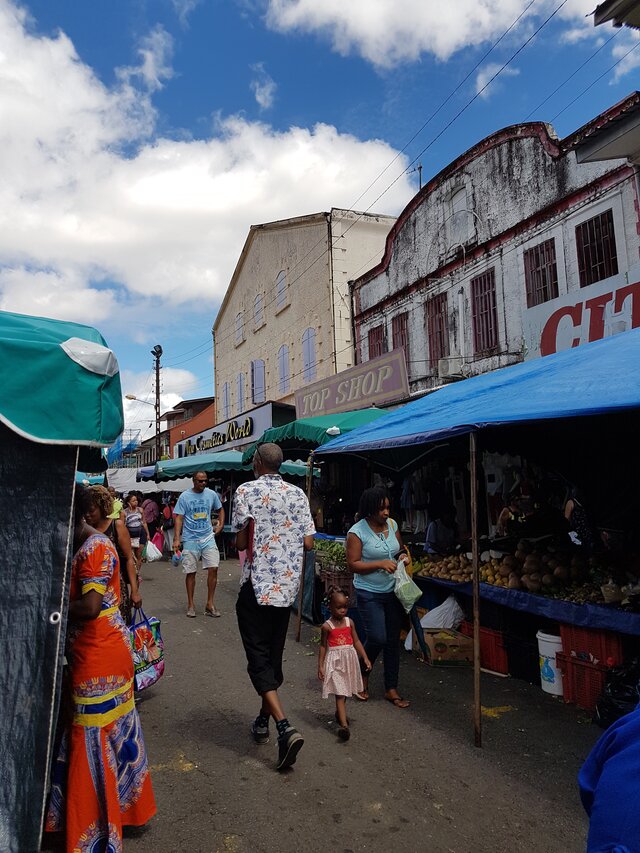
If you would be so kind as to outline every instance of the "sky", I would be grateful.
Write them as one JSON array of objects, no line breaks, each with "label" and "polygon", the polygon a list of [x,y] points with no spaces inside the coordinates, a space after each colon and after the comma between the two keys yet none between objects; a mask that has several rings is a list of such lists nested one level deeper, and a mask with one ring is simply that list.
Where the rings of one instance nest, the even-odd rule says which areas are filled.
[{"label": "sky", "polygon": [[[425,181],[482,138],[509,124],[538,120],[552,124],[559,137],[565,136],[639,87],[640,35],[632,30],[593,26],[592,0],[213,0],[0,0],[0,309],[87,323],[99,329],[119,359],[124,392],[152,402],[154,390],[152,346],[162,345],[162,405],[165,410],[183,399],[213,395],[212,324],[251,225],[340,207],[397,216],[418,189],[418,164]],[[125,399],[126,429],[148,432],[154,411],[144,403]]]}]

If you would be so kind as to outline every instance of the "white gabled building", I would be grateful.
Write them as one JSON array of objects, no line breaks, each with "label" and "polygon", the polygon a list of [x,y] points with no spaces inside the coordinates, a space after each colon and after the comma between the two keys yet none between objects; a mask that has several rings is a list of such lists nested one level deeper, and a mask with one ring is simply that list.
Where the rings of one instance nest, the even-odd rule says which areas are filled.
[{"label": "white gabled building", "polygon": [[640,213],[637,171],[622,149],[614,160],[601,161],[594,154],[592,140],[640,119],[640,93],[634,93],[568,137],[559,141],[550,126],[539,122],[511,126],[484,139],[432,178],[402,212],[390,233],[381,263],[351,283],[357,360],[362,362],[393,348],[404,348],[412,393],[428,390],[453,379],[480,373],[640,325],[640,275],[636,275],[640,244]]}]

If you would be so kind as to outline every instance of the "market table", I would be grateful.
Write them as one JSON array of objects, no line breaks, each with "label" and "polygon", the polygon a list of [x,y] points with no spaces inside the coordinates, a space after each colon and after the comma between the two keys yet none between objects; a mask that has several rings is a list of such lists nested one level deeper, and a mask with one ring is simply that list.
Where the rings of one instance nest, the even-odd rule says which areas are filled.
[{"label": "market table", "polygon": [[[517,590],[506,589],[480,582],[480,597],[513,609],[535,614],[559,622],[586,628],[607,630],[640,637],[640,613],[630,613],[616,608],[593,604],[577,604]],[[421,589],[426,590],[431,586],[441,587],[468,596],[472,596],[472,583],[456,583],[426,576],[414,575],[413,579]]]}]

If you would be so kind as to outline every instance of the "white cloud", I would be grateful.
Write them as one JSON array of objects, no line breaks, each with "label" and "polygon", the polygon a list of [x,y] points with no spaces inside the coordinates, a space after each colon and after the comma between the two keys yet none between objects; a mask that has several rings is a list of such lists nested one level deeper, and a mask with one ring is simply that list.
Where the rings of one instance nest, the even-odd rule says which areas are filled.
[{"label": "white cloud", "polygon": [[[489,63],[481,68],[477,75],[475,87],[476,92],[481,97],[486,99],[497,91],[504,78],[516,76],[521,72],[516,68],[506,67],[498,74],[503,65],[499,63]],[[495,77],[495,81],[491,79]]]},{"label": "white cloud", "polygon": [[173,52],[173,40],[170,34],[161,26],[157,25],[141,40],[138,52],[140,59],[139,65],[123,67],[117,70],[120,79],[129,83],[137,77],[149,92],[160,90],[166,81],[173,77],[173,70],[171,66],[171,60]]},{"label": "white cloud", "polygon": [[[0,304],[6,309],[73,317],[89,308],[83,320],[96,322],[108,315],[133,337],[140,332],[141,304],[194,306],[212,315],[227,286],[250,225],[340,206],[348,208],[397,153],[382,140],[362,141],[325,124],[282,131],[235,116],[216,120],[209,138],[198,140],[153,139],[155,117],[150,92],[169,77],[170,40],[158,29],[142,44],[140,66],[123,70],[115,87],[107,88],[79,58],[70,40],[62,33],[53,38],[30,34],[26,28],[24,12],[5,0],[0,0],[0,271]],[[397,212],[415,192],[404,175],[376,206],[376,212]],[[358,204],[362,210],[408,165],[402,156]]]},{"label": "white cloud", "polygon": [[[402,62],[418,60],[422,54],[431,54],[444,61],[459,49],[492,41],[511,25],[528,4],[528,0],[456,0],[452,2],[437,2],[433,0],[354,0],[322,0],[269,0],[267,22],[273,29],[285,32],[319,33],[330,38],[334,50],[342,54],[357,53],[377,67],[390,67]],[[593,11],[593,0],[571,0],[560,13],[561,17],[582,23],[586,15]],[[542,21],[557,4],[554,0],[541,0],[532,7],[523,20]],[[591,18],[588,23],[593,27]]]},{"label": "white cloud", "polygon": [[261,62],[251,66],[251,70],[257,75],[250,83],[250,87],[261,110],[269,109],[273,104],[277,87],[277,85],[273,79],[265,70],[264,63]]},{"label": "white cloud", "polygon": [[[136,431],[140,430],[142,440],[155,433],[155,378],[152,372],[138,373],[126,369],[121,371],[121,379],[123,394],[123,404],[125,419],[125,435],[128,430]],[[193,374],[187,370],[163,367],[161,373],[161,386],[160,403],[161,413],[164,413],[191,396],[204,396],[198,393],[192,395],[190,389],[196,387],[197,380]],[[138,398],[134,400],[127,399],[125,395],[130,395]]]},{"label": "white cloud", "polygon": [[181,26],[186,28],[189,16],[192,12],[199,4],[200,0],[171,0],[173,8],[180,22]]},{"label": "white cloud", "polygon": [[611,81],[612,84],[617,82],[625,75],[633,71],[640,66],[640,32],[632,30],[628,30],[624,32],[624,38],[617,40],[612,52],[614,59],[621,60],[619,65],[615,68],[614,75]]}]

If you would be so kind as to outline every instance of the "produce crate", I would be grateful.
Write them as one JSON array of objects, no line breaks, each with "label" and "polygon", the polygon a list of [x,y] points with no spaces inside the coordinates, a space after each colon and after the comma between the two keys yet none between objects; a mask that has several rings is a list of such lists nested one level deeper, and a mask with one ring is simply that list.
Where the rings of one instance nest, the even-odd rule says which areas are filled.
[{"label": "produce crate", "polygon": [[353,583],[353,574],[349,572],[338,571],[329,567],[321,567],[319,574],[323,582],[325,593],[333,586],[339,586],[343,588],[349,597],[351,602],[355,602],[355,597]]},{"label": "produce crate", "polygon": [[557,666],[563,672],[563,690],[565,703],[572,703],[584,710],[593,712],[604,687],[608,666],[601,664],[594,664],[565,653],[556,653]]},{"label": "produce crate", "polygon": [[[505,647],[504,636],[502,632],[480,626],[480,654],[481,666],[489,670],[502,674],[508,674],[509,670],[507,651]],[[461,633],[469,637],[473,637],[473,624],[469,622],[462,622],[459,629]]]},{"label": "produce crate", "polygon": [[613,632],[583,628],[566,624],[560,624],[563,654],[571,656],[572,651],[579,659],[588,660],[590,655],[603,665],[610,666],[621,664],[623,660],[622,638]]}]

